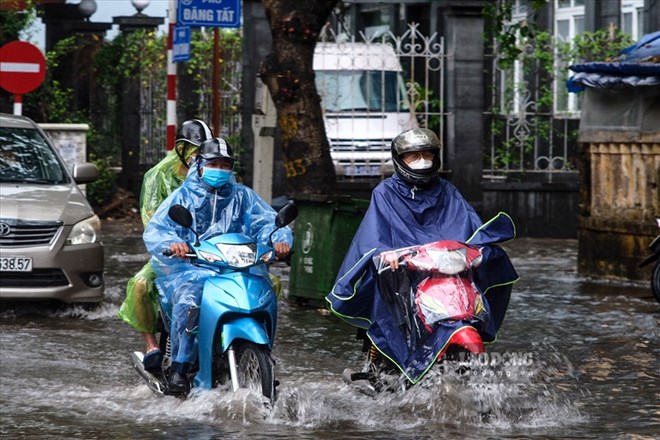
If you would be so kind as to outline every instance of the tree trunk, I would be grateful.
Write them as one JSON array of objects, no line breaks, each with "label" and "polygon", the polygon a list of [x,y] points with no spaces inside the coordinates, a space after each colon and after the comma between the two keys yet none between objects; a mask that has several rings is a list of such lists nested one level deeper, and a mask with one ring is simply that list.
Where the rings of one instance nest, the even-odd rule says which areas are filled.
[{"label": "tree trunk", "polygon": [[320,100],[315,84],[315,75],[313,69],[313,55],[318,36],[338,0],[262,0],[270,26],[272,37],[272,53],[265,59],[260,68],[260,77],[269,90],[277,110],[278,124],[280,131],[289,192],[293,194],[333,194],[336,179],[324,126]]}]

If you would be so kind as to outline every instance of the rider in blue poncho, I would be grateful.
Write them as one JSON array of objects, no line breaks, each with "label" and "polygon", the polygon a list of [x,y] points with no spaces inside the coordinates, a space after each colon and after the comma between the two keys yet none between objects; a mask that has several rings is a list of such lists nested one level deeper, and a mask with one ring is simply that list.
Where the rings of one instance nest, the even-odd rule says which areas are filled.
[{"label": "rider in blue poncho", "polygon": [[[251,189],[235,182],[231,170],[235,161],[231,148],[223,139],[213,138],[202,143],[197,158],[197,164],[191,170],[182,186],[173,192],[162,204],[156,212],[145,230],[143,237],[147,249],[152,255],[152,265],[158,277],[156,281],[163,306],[172,309],[172,320],[170,330],[172,357],[172,375],[168,380],[170,389],[186,392],[189,384],[185,376],[196,356],[195,337],[186,332],[186,328],[193,328],[196,323],[189,323],[189,312],[199,306],[205,280],[216,272],[192,265],[185,258],[186,252],[190,252],[187,243],[195,240],[194,234],[171,220],[168,216],[168,209],[175,204],[181,204],[191,212],[193,219],[192,227],[199,235],[201,239],[231,232],[243,233],[265,243],[275,228],[276,212]],[[273,234],[273,247],[278,258],[287,257],[292,243],[292,234],[290,228],[281,228]],[[164,249],[169,249],[177,258],[169,258],[162,255]]]},{"label": "rider in blue poncho", "polygon": [[[454,185],[438,176],[441,149],[439,140],[433,131],[422,128],[416,128],[402,133],[392,141],[392,156],[396,175],[380,183],[373,191],[369,207],[340,268],[334,288],[326,297],[332,311],[350,324],[367,331],[366,335],[375,346],[397,364],[413,383],[420,378],[435,358],[420,359],[414,355],[406,359],[396,353],[407,353],[406,347],[397,347],[393,333],[398,331],[392,323],[389,310],[379,292],[372,258],[385,251],[442,240],[453,240],[483,246],[484,262],[475,272],[475,281],[484,294],[491,318],[486,328],[479,329],[484,342],[493,341],[504,317],[511,291],[510,286],[518,277],[505,252],[493,243],[505,241],[515,235],[513,223],[507,215],[502,213],[485,225],[473,208],[462,196]],[[424,344],[433,347],[435,356],[441,352],[452,332],[451,328],[436,330]],[[394,270],[395,261],[393,257],[390,264]]]}]

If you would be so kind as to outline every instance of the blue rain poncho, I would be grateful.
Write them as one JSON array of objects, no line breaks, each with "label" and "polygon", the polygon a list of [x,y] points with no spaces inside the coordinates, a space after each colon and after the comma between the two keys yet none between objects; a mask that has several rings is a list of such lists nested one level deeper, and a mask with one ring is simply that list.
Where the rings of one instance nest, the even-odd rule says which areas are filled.
[{"label": "blue rain poncho", "polygon": [[[453,184],[439,177],[425,188],[413,188],[396,175],[379,184],[373,191],[369,207],[340,268],[333,290],[326,297],[332,312],[354,326],[367,330],[367,336],[376,347],[396,364],[411,382],[417,382],[430,367],[460,323],[440,327],[423,342],[423,348],[398,346],[403,339],[391,337],[400,331],[391,318],[391,312],[380,294],[375,276],[377,270],[372,259],[381,252],[443,240],[453,240],[483,247],[483,262],[475,271],[475,283],[483,294],[490,318],[487,327],[477,329],[485,342],[493,341],[504,317],[510,296],[510,285],[517,280],[518,276],[507,255],[496,243],[514,238],[515,232],[511,219],[503,212],[485,225],[473,208],[462,196]],[[412,352],[408,357],[400,355]]]},{"label": "blue rain poncho", "polygon": [[[163,256],[161,252],[172,244],[184,241],[190,243],[194,242],[195,238],[193,233],[172,221],[168,216],[168,209],[175,204],[180,204],[191,212],[193,219],[192,227],[199,235],[203,239],[226,233],[241,233],[254,238],[263,243],[267,243],[271,233],[276,229],[275,222],[276,212],[251,189],[234,181],[216,190],[209,187],[199,177],[198,168],[194,165],[181,187],[174,191],[160,206],[147,226],[143,235],[145,246],[152,255],[151,263],[157,276],[156,282],[163,307],[172,311],[172,326],[170,331],[172,346],[172,361],[177,362],[193,362],[195,354],[192,338],[185,336],[189,307],[195,305],[199,305],[204,283],[215,272],[197,267],[182,259]],[[290,228],[284,227],[273,234],[273,242],[285,242],[292,246],[292,234]]]}]

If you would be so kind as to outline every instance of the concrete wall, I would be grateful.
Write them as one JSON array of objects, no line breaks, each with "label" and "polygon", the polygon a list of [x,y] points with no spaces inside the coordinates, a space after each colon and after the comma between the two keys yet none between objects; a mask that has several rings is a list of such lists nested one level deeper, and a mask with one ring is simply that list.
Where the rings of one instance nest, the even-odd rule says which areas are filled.
[{"label": "concrete wall", "polygon": [[40,123],[39,125],[47,134],[53,143],[56,149],[64,161],[69,172],[72,172],[73,165],[80,163],[87,162],[87,132],[90,130],[88,124],[68,124]]},{"label": "concrete wall", "polygon": [[[75,164],[87,162],[87,133],[89,130],[89,124],[67,124],[45,123],[40,123],[39,125],[48,136],[65,163],[67,170],[71,173]],[[78,185],[82,192],[86,195],[86,186],[84,185]]]},{"label": "concrete wall", "polygon": [[479,213],[485,222],[502,210],[511,216],[516,226],[516,232],[518,237],[565,238],[577,238],[577,217],[579,198],[577,187],[577,181],[569,181],[552,183],[544,182],[483,182],[483,210]]},{"label": "concrete wall", "polygon": [[584,102],[584,110],[581,122],[579,140],[583,146],[586,163],[582,170],[580,183],[581,209],[578,226],[578,271],[584,275],[645,280],[649,279],[651,267],[640,269],[636,266],[646,254],[648,245],[658,233],[654,217],[660,217],[660,114],[660,89],[647,87],[629,88],[624,89],[587,89]]}]

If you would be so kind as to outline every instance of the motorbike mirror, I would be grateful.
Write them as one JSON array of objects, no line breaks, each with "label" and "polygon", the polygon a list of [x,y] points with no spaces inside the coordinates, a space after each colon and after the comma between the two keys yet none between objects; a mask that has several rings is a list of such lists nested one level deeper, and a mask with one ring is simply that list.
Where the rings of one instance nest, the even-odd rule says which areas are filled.
[{"label": "motorbike mirror", "polygon": [[292,201],[280,209],[275,218],[275,223],[276,229],[270,234],[268,242],[268,246],[273,246],[272,237],[275,232],[279,229],[291,223],[297,217],[298,213],[298,208]]},{"label": "motorbike mirror", "polygon": [[281,228],[291,223],[298,215],[298,207],[292,202],[290,202],[282,208],[280,210],[277,214],[275,221],[276,228]]},{"label": "motorbike mirror", "polygon": [[199,246],[199,236],[196,231],[192,228],[193,220],[192,215],[188,209],[183,206],[179,204],[175,204],[170,207],[168,211],[168,215],[171,220],[184,227],[191,230],[195,236],[195,246]]},{"label": "motorbike mirror", "polygon": [[180,225],[186,228],[191,228],[193,221],[191,213],[183,206],[179,204],[175,204],[169,208],[168,212],[168,216],[175,222]]}]

